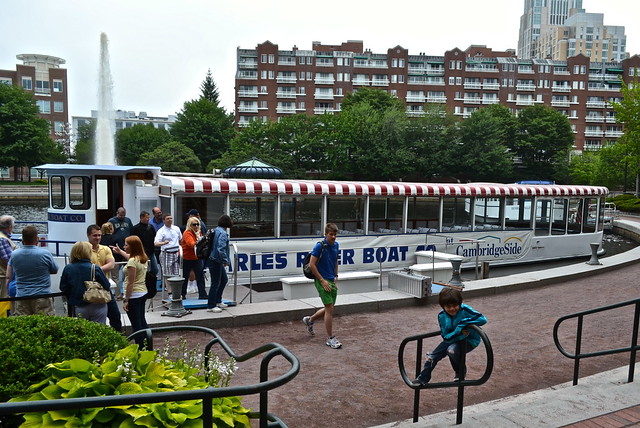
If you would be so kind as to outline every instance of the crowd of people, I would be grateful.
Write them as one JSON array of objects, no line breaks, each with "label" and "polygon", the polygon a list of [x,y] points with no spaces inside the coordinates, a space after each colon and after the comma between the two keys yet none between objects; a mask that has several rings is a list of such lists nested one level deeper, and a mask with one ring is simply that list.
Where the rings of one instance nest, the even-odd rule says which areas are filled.
[{"label": "crowd of people", "polygon": [[[71,313],[78,317],[104,324],[109,320],[109,325],[118,331],[123,331],[119,299],[134,332],[148,327],[145,316],[147,296],[146,275],[148,271],[156,277],[166,278],[182,274],[184,280],[181,296],[172,296],[173,299],[185,299],[190,281],[197,287],[198,299],[207,300],[208,312],[220,312],[227,306],[222,301],[222,292],[227,283],[226,267],[230,264],[228,235],[225,229],[234,225],[227,214],[219,218],[209,259],[200,259],[195,252],[195,244],[208,230],[196,209],[187,211],[187,220],[182,229],[173,224],[173,216],[169,213],[163,213],[159,207],[154,207],[151,212],[141,211],[138,224],[133,224],[124,207],[120,207],[112,218],[102,225],[92,224],[86,229],[87,241],[76,242],[71,249],[69,263],[63,268],[60,278],[60,291],[64,294]],[[20,298],[10,301],[9,315],[28,315],[32,314],[55,315],[55,310],[52,295],[51,276],[60,270],[49,249],[39,246],[38,230],[33,225],[22,228],[21,245],[11,239],[16,220],[11,215],[2,215],[0,219],[0,298]],[[86,300],[87,280],[99,284],[111,298],[108,302],[90,302]],[[205,286],[204,271],[208,268],[211,275],[211,285],[208,293]]]}]

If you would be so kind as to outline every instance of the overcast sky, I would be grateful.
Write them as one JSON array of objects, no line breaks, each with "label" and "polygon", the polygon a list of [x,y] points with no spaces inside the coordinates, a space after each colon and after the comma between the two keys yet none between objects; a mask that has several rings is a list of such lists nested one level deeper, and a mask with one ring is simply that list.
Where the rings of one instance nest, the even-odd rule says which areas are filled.
[{"label": "overcast sky", "polygon": [[[399,45],[408,49],[410,54],[443,55],[445,51],[457,47],[465,50],[471,44],[485,45],[495,50],[517,49],[519,21],[524,9],[524,0],[450,0],[446,1],[398,0],[390,3],[358,0],[293,1],[289,0],[207,0],[6,0],[2,7],[3,18],[0,27],[0,69],[15,70],[16,54],[33,53],[52,55],[65,59],[68,72],[70,116],[88,116],[97,106],[97,91],[100,33],[105,32],[109,39],[110,62],[114,86],[114,109],[144,111],[153,116],[166,116],[180,111],[184,102],[198,97],[200,85],[209,68],[220,93],[221,105],[229,111],[233,111],[236,47],[251,49],[268,39],[282,50],[289,50],[295,45],[302,50],[310,50],[314,41],[337,45],[348,40],[363,40],[365,48],[377,53],[386,53],[387,49]],[[632,0],[582,0],[587,13],[604,13],[604,24],[626,26],[627,52],[640,55],[640,26],[636,23],[640,13],[640,2]]]}]

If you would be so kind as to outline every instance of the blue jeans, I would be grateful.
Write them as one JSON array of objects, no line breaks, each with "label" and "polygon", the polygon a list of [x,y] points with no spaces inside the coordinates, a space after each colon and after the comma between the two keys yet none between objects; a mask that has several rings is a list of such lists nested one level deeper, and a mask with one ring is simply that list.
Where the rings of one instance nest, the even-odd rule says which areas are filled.
[{"label": "blue jeans", "polygon": [[199,259],[195,260],[191,260],[183,259],[183,272],[184,282],[182,288],[182,295],[183,299],[185,298],[187,293],[188,279],[190,275],[191,270],[193,270],[195,275],[198,291],[199,299],[206,299],[208,298],[205,286],[203,271],[203,261]]},{"label": "blue jeans", "polygon": [[110,326],[119,332],[122,332],[122,326],[121,315],[118,304],[114,295],[111,292],[111,301],[107,303],[107,318],[108,316]]},{"label": "blue jeans", "polygon": [[[128,304],[128,309],[127,314],[131,324],[133,332],[148,328],[148,325],[146,320],[145,313],[146,296],[141,296],[143,297],[129,299]],[[138,336],[135,340],[138,345],[142,349],[144,342],[144,336]]]},{"label": "blue jeans", "polygon": [[207,260],[211,278],[211,285],[209,290],[207,307],[210,308],[216,307],[217,304],[221,302],[223,291],[228,282],[228,278],[225,266],[217,261],[211,259]]},{"label": "blue jeans", "polygon": [[[451,343],[449,343],[443,340],[431,353],[427,354],[424,367],[418,378],[425,383],[430,381],[432,372],[438,362],[446,356],[448,356],[453,369],[457,376],[460,367],[461,349],[461,344],[464,342],[466,345],[466,353],[470,352],[475,348],[466,341],[462,341]],[[466,367],[463,367],[464,373],[466,375]]]},{"label": "blue jeans", "polygon": [[152,254],[149,258],[149,272],[158,277],[159,268],[158,263],[154,254]]}]

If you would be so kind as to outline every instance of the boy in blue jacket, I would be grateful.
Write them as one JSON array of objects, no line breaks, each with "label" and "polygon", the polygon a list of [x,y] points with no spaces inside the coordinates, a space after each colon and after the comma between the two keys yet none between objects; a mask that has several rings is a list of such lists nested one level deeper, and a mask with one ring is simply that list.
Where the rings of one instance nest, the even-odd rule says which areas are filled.
[{"label": "boy in blue jacket", "polygon": [[[486,324],[487,320],[483,315],[467,305],[462,303],[462,294],[459,290],[446,287],[439,293],[439,303],[443,310],[437,315],[443,340],[431,353],[427,354],[424,368],[414,382],[421,385],[425,385],[431,380],[431,373],[441,359],[448,355],[456,377],[453,381],[458,381],[457,375],[460,362],[462,340],[466,339],[466,353],[470,352],[477,347],[481,340],[480,336],[475,330],[465,328],[472,323],[479,326]],[[466,375],[466,366],[463,371]]]}]

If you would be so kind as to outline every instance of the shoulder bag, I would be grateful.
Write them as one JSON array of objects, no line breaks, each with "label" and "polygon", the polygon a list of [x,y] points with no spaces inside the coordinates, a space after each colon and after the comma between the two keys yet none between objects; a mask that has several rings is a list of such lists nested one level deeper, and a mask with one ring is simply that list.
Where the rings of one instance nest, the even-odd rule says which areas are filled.
[{"label": "shoulder bag", "polygon": [[83,295],[83,300],[89,303],[94,304],[103,304],[107,303],[111,301],[111,295],[110,291],[106,290],[100,283],[95,281],[95,269],[96,265],[92,263],[91,270],[91,281],[84,281],[84,283],[86,290]]}]

